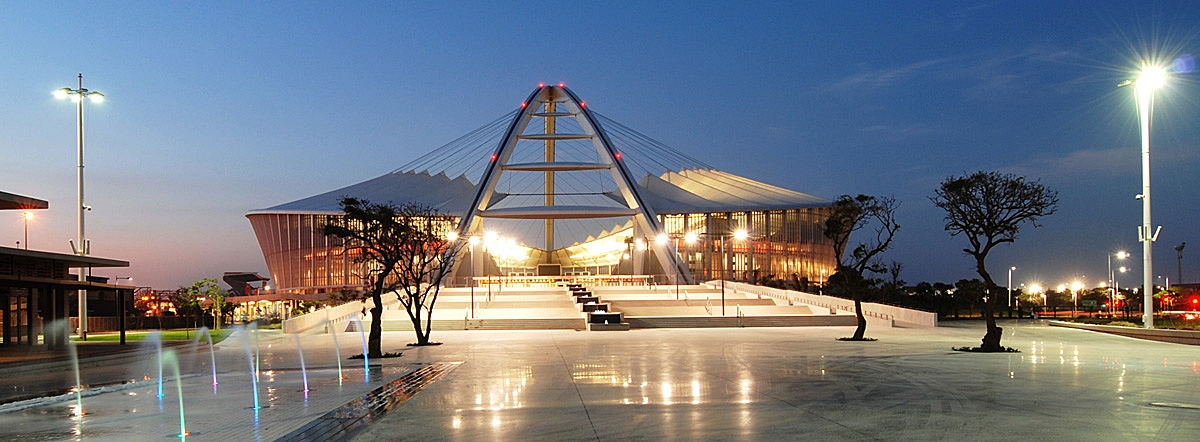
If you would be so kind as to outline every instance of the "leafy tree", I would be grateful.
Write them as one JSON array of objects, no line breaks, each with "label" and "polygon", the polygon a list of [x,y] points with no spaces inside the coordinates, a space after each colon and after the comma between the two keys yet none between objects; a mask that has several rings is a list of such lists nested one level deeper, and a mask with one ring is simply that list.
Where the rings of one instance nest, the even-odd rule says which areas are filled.
[{"label": "leafy tree", "polygon": [[186,317],[190,317],[194,319],[202,313],[202,308],[200,299],[196,294],[190,291],[190,287],[181,287],[170,294],[169,298],[174,306],[176,315]]},{"label": "leafy tree", "polygon": [[1038,180],[1028,181],[1023,177],[992,171],[980,171],[969,175],[948,178],[941,183],[931,201],[946,212],[944,229],[953,236],[964,235],[968,240],[971,247],[962,249],[975,260],[976,271],[982,278],[986,286],[983,313],[988,326],[979,351],[1006,351],[1000,344],[1002,329],[996,325],[994,313],[1000,289],[986,268],[986,258],[993,248],[1001,244],[1014,242],[1021,226],[1026,223],[1038,228],[1038,219],[1053,214],[1057,208],[1057,192],[1041,184]]},{"label": "leafy tree", "polygon": [[365,296],[365,294],[357,290],[343,289],[336,292],[329,292],[327,295],[327,300],[336,305],[338,305],[349,302],[362,300]]},{"label": "leafy tree", "polygon": [[[862,300],[874,290],[880,281],[865,276],[864,272],[883,273],[887,271],[885,265],[875,260],[878,255],[889,248],[892,240],[900,227],[894,216],[899,204],[893,197],[878,197],[859,194],[856,198],[845,194],[835,201],[832,212],[825,225],[824,235],[832,240],[838,269],[827,282],[834,293],[846,296],[854,300],[857,319],[857,328],[850,340],[865,340],[866,321],[861,304]],[[873,238],[858,244],[845,257],[852,233],[872,226]]]},{"label": "leafy tree", "polygon": [[395,292],[410,318],[417,336],[417,345],[429,345],[432,313],[436,303],[442,279],[449,273],[460,246],[460,242],[450,242],[445,238],[454,226],[434,209],[418,204],[381,204],[354,197],[345,197],[339,202],[345,215],[332,218],[323,228],[323,234],[347,240],[347,251],[370,270],[370,296],[374,303],[370,311],[372,316],[368,349],[368,357],[378,358],[383,356],[381,348],[381,318],[383,310],[382,294]]},{"label": "leafy tree", "polygon": [[198,315],[204,312],[203,304],[205,300],[211,301],[214,311],[214,328],[219,330],[221,326],[223,313],[226,308],[225,298],[226,294],[222,292],[215,278],[207,278],[196,281],[189,287],[181,287],[179,291],[180,300],[184,303],[185,308],[189,315]]}]

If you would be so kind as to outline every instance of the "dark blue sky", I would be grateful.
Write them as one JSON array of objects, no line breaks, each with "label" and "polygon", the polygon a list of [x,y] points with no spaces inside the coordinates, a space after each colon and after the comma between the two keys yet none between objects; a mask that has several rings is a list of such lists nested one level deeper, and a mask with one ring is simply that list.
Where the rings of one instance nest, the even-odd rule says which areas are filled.
[{"label": "dark blue sky", "polygon": [[[1192,2],[921,2],[840,3],[836,2],[478,2],[425,2],[329,4],[222,2],[32,3],[6,4],[0,22],[0,189],[49,200],[52,207],[29,224],[32,248],[65,251],[74,235],[75,156],[73,107],[50,97],[50,90],[73,85],[82,71],[85,87],[105,92],[108,102],[87,108],[88,229],[95,255],[131,260],[137,284],[168,288],[230,270],[267,270],[244,212],[298,199],[378,176],[513,109],[540,81],[565,82],[596,110],[705,162],[754,179],[831,199],[841,194],[893,195],[902,201],[900,238],[884,260],[902,262],[907,281],[951,281],[974,275],[971,261],[961,252],[967,241],[942,232],[942,214],[927,197],[949,175],[997,169],[1038,179],[1060,192],[1060,211],[992,255],[993,271],[1016,265],[1015,281],[1054,285],[1078,277],[1097,285],[1106,272],[1105,253],[1122,249],[1137,253],[1121,285],[1136,283],[1141,251],[1134,228],[1141,222],[1139,141],[1132,92],[1114,87],[1148,57],[1166,60],[1200,51],[1200,6]],[[1165,226],[1156,248],[1156,274],[1175,275],[1175,244],[1191,240],[1200,254],[1199,191],[1192,181],[1200,161],[1196,73],[1178,73],[1158,97],[1153,134],[1155,223]],[[0,238],[10,244],[22,237],[22,222],[15,212],[0,222]],[[1200,280],[1200,259],[1184,258],[1184,280]]]}]

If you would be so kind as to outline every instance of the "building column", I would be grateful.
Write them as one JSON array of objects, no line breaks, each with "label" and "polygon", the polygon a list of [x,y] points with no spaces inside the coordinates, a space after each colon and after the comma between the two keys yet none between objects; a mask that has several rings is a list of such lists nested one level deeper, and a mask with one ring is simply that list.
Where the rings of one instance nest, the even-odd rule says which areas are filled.
[{"label": "building column", "polygon": [[38,294],[40,290],[36,288],[29,288],[27,291],[26,314],[27,320],[27,333],[28,341],[27,345],[31,346],[37,344],[38,328],[36,322],[37,316]]},{"label": "building column", "polygon": [[11,319],[10,305],[11,307],[10,288],[5,288],[0,290],[0,328],[2,328],[2,344],[6,346],[12,343],[12,339],[13,339],[10,321]]}]

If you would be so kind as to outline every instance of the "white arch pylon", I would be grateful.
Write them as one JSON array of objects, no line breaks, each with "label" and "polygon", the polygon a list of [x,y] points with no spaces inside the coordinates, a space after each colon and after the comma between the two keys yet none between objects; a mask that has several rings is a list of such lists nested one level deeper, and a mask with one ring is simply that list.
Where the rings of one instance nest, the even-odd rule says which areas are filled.
[{"label": "white arch pylon", "polygon": [[[621,160],[621,154],[613,146],[603,129],[578,96],[561,84],[557,86],[543,84],[533,91],[521,108],[493,153],[470,205],[459,226],[458,233],[461,241],[481,232],[482,218],[494,218],[542,220],[604,218],[631,216],[638,230],[649,232],[647,246],[653,249],[662,269],[674,269],[676,275],[691,284],[692,278],[688,269],[678,258],[677,252],[671,242],[661,243],[655,239],[665,232],[652,208],[645,204],[628,169]],[[553,175],[557,172],[595,171],[609,170],[618,189],[624,207],[553,205]],[[506,171],[541,171],[547,174],[547,205],[541,206],[491,208],[492,198],[500,178]],[[557,140],[590,140],[597,152],[599,161],[594,163],[553,161],[553,142]],[[517,163],[509,162],[519,140],[538,140],[546,142],[548,154],[545,162]],[[547,133],[537,134],[525,134],[526,128],[535,116],[552,121],[557,118],[573,118],[584,132],[571,134],[552,132],[553,122],[549,123]],[[553,234],[548,226],[548,237]],[[547,247],[552,247],[548,238]]]}]

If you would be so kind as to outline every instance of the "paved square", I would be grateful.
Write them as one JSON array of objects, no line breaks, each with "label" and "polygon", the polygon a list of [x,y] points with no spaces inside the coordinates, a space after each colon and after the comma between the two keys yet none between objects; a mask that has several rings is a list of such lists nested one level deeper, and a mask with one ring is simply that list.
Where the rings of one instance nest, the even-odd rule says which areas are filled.
[{"label": "paved square", "polygon": [[[335,440],[348,435],[359,441],[430,440],[563,440],[567,441],[752,440],[1196,440],[1200,430],[1200,348],[1119,337],[1028,322],[1006,322],[1004,344],[1020,349],[1021,353],[979,354],[952,351],[950,347],[978,345],[983,323],[953,321],[935,329],[868,329],[878,342],[841,342],[853,329],[845,327],[632,330],[623,332],[535,331],[441,331],[433,336],[445,345],[404,349],[411,332],[384,333],[384,351],[404,350],[403,357],[372,362],[372,378],[364,380],[361,361],[343,361],[344,380],[338,385],[333,340],[328,334],[302,336],[311,390],[306,401],[294,337],[264,333],[260,394],[268,407],[253,413],[246,353],[236,337],[226,340],[216,352],[220,383],[214,396],[206,354],[184,355],[184,395],[189,440],[305,440]],[[158,401],[149,366],[131,363],[129,370],[145,378],[129,386],[88,389],[83,419],[72,418],[73,399],[43,400],[18,411],[0,413],[0,440],[173,440],[178,432],[178,408],[173,382],[168,382],[164,400]],[[364,431],[297,437],[296,429],[336,425],[330,412],[352,403],[377,403],[392,399],[391,411],[371,416]],[[362,400],[368,394],[424,367],[445,368],[418,392]],[[360,353],[358,335],[340,335],[343,355]]]}]

